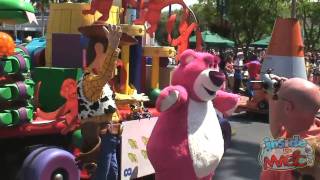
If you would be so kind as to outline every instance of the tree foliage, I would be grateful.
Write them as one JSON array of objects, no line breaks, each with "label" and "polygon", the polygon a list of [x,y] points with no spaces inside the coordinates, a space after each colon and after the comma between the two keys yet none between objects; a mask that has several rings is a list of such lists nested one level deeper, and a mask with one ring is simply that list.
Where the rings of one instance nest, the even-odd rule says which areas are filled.
[{"label": "tree foliage", "polygon": [[230,0],[229,9],[227,16],[229,22],[231,23],[232,31],[231,37],[235,40],[236,44],[241,44],[247,46],[251,43],[261,38],[266,35],[270,35],[276,18],[280,16],[284,17],[288,16],[289,12],[288,4],[286,0],[279,0],[275,1],[271,0],[240,0],[242,1],[234,0]]},{"label": "tree foliage", "polygon": [[[199,3],[193,5],[191,8],[194,12],[199,20],[202,31],[209,30],[223,36],[235,41],[237,47],[248,47],[250,43],[271,35],[274,24],[277,17],[281,17],[286,18],[290,17],[291,7],[291,0],[210,0],[198,0]],[[299,0],[297,4],[297,16],[303,28],[304,42],[307,50],[320,49],[320,1],[303,0]],[[167,14],[165,14],[161,20],[157,36],[161,45],[167,45],[166,40],[166,30],[165,30],[167,18]]]},{"label": "tree foliage", "polygon": [[248,46],[250,43],[263,37],[263,36],[270,35],[273,27],[274,22],[277,16],[288,14],[289,10],[287,6],[288,6],[288,0],[240,0],[199,0],[199,3],[195,4],[191,7],[200,22],[200,26],[202,30],[209,30],[217,33],[223,36],[234,40],[237,46],[241,46],[243,45]]},{"label": "tree foliage", "polygon": [[302,0],[298,2],[297,15],[300,20],[301,20],[303,29],[304,41],[305,46],[306,50],[311,50],[319,49],[320,47],[319,41],[320,39],[320,2],[311,2],[307,0]]},{"label": "tree foliage", "polygon": [[191,7],[198,19],[199,20],[201,29],[210,29],[215,26],[215,25],[218,20],[218,12],[216,8],[216,6],[212,1],[208,2],[205,4],[200,0],[199,3],[200,4],[195,4]]}]

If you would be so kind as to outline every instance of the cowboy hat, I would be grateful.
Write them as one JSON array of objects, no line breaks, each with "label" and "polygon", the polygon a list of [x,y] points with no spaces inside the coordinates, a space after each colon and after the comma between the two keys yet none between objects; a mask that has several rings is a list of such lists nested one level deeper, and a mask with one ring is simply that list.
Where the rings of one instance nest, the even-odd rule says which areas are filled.
[{"label": "cowboy hat", "polygon": [[[89,38],[106,38],[105,33],[103,29],[103,25],[104,26],[107,28],[108,28],[108,24],[91,24],[93,25],[83,26],[78,28],[79,32],[83,34],[85,36]],[[120,41],[120,45],[130,45],[137,44],[138,40],[133,37],[128,35],[128,34],[123,32]]]}]

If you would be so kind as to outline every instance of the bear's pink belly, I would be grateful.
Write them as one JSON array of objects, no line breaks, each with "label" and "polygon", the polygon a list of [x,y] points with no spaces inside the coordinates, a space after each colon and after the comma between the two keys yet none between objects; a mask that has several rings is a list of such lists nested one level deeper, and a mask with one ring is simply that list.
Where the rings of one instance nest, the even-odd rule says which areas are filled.
[{"label": "bear's pink belly", "polygon": [[[169,116],[163,112],[159,118],[157,123],[150,137],[147,147],[148,156],[154,168],[157,173],[161,173],[174,175],[176,173],[177,175],[181,174],[181,176],[185,175],[195,177],[192,160],[190,154],[188,145],[187,122],[187,114],[179,114],[179,116],[170,114]],[[170,173],[166,172],[170,171]]]}]

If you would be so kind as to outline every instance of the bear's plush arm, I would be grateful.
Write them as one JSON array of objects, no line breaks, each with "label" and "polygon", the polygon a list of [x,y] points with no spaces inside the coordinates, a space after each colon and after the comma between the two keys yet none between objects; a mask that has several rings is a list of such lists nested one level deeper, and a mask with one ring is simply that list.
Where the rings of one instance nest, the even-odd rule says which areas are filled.
[{"label": "bear's plush arm", "polygon": [[216,96],[214,100],[213,101],[214,107],[225,116],[230,116],[234,112],[238,105],[240,101],[240,96],[236,94],[229,93],[221,90],[219,90],[216,92]]},{"label": "bear's plush arm", "polygon": [[174,109],[187,102],[188,98],[188,94],[185,88],[182,86],[176,85],[178,86],[169,86],[162,90],[156,102],[156,107],[159,112],[163,112],[165,111]]}]

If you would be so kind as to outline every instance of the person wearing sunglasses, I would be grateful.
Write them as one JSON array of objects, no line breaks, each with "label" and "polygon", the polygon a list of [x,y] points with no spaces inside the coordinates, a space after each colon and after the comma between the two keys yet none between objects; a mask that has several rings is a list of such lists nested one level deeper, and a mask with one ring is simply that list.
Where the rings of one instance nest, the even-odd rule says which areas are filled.
[{"label": "person wearing sunglasses", "polygon": [[273,91],[274,93],[269,96],[269,119],[271,135],[276,139],[279,138],[290,138],[298,134],[300,137],[305,139],[315,147],[316,147],[316,162],[314,166],[296,170],[276,171],[266,170],[261,172],[260,180],[307,180],[311,179],[316,180],[320,179],[320,174],[319,157],[320,121],[316,116],[320,107],[320,90],[318,86],[309,81],[299,78],[294,78],[288,79],[275,76],[272,79],[282,83],[277,92]]}]

